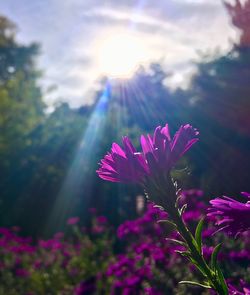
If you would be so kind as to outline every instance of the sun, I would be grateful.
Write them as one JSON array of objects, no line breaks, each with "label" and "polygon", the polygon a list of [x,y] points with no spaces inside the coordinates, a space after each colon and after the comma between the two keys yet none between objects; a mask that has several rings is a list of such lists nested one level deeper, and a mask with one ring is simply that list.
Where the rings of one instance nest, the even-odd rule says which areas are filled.
[{"label": "sun", "polygon": [[127,32],[114,32],[109,34],[100,40],[97,45],[97,60],[98,66],[100,73],[108,76],[114,78],[127,78],[131,77],[140,64],[145,64],[148,59],[148,50],[146,44],[140,39],[138,35]]}]

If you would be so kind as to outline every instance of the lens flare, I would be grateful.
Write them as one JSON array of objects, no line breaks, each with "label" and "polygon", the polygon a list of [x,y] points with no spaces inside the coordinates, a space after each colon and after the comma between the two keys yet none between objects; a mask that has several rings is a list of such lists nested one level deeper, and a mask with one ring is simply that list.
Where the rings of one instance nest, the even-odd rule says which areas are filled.
[{"label": "lens flare", "polygon": [[99,72],[112,78],[127,78],[131,77],[138,67],[139,65],[144,64],[148,62],[149,56],[149,52],[146,43],[139,39],[137,35],[133,33],[120,33],[111,33],[106,36],[99,41],[97,47],[98,49],[96,54],[97,58],[97,67],[99,67]]}]

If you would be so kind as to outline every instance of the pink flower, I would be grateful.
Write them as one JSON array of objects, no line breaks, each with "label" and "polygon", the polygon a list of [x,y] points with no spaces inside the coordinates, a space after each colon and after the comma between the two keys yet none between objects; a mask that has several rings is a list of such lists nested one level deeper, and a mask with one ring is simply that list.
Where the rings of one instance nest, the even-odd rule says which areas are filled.
[{"label": "pink flower", "polygon": [[16,276],[24,278],[26,278],[30,276],[30,274],[27,270],[23,268],[19,268],[18,270],[17,268],[15,272]]},{"label": "pink flower", "polygon": [[234,286],[230,284],[229,285],[229,294],[232,295],[250,295],[250,287],[247,283],[242,280],[240,280],[240,286],[242,290],[240,290]]},{"label": "pink flower", "polygon": [[68,225],[73,225],[77,224],[80,220],[80,218],[78,217],[72,217],[68,219],[67,222]]},{"label": "pink flower", "polygon": [[123,137],[123,142],[124,150],[118,144],[113,143],[111,151],[101,161],[99,170],[97,172],[100,178],[114,182],[125,182],[123,183],[131,182],[143,184],[147,177],[158,177],[158,176],[169,172],[185,152],[189,150],[194,143],[199,139],[195,137],[199,133],[189,124],[181,126],[172,140],[169,133],[168,124],[163,128],[160,126],[155,129],[154,136],[141,136],[141,140],[142,152],[137,152],[135,148],[128,137]]},{"label": "pink flower", "polygon": [[220,219],[215,223],[220,227],[218,231],[225,230],[228,234],[237,236],[236,235],[245,231],[250,230],[250,217],[249,219],[250,214],[250,194],[243,192],[242,195],[246,196],[249,200],[245,203],[240,202],[234,199],[225,196],[211,200],[210,203],[212,206],[208,209],[209,213],[206,215],[213,220],[214,217]]},{"label": "pink flower", "polygon": [[54,235],[54,239],[59,240],[63,238],[64,237],[64,233],[62,232],[58,232]]},{"label": "pink flower", "polygon": [[142,154],[137,152],[135,148],[128,137],[123,137],[123,143],[124,149],[121,148],[117,143],[113,143],[110,154],[109,152],[100,163],[101,167],[97,171],[99,177],[105,180],[116,182],[122,182],[127,183],[131,182],[140,183],[149,172],[147,164]]},{"label": "pink flower", "polygon": [[171,169],[181,157],[183,155],[189,150],[194,143],[199,139],[194,137],[198,135],[198,131],[188,124],[180,127],[172,139],[171,139],[169,131],[168,124],[166,124],[165,127],[158,126],[155,130],[153,137],[149,135],[147,137],[142,135],[141,140],[141,144],[150,172],[151,176],[156,176],[163,173],[168,173]]},{"label": "pink flower", "polygon": [[97,218],[97,222],[101,224],[103,224],[107,223],[107,218],[104,216],[98,216]]}]

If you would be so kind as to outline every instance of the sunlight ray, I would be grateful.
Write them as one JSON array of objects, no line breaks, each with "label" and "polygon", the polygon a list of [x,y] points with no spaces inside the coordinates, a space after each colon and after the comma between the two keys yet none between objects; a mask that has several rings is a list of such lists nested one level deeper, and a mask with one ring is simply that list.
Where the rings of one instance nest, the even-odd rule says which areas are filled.
[{"label": "sunlight ray", "polygon": [[[59,193],[58,194],[50,214],[45,231],[48,231],[52,229],[55,224],[57,228],[63,226],[65,223],[65,219],[75,212],[73,211],[77,205],[77,197],[80,193],[84,197],[85,184],[89,189],[91,186],[91,179],[88,178],[89,169],[91,165],[91,160],[93,159],[96,152],[96,148],[103,132],[106,119],[107,108],[111,92],[111,86],[109,80],[90,118],[86,129],[79,144],[73,161],[68,171],[67,175]],[[88,200],[86,200],[86,207],[88,204]]]}]

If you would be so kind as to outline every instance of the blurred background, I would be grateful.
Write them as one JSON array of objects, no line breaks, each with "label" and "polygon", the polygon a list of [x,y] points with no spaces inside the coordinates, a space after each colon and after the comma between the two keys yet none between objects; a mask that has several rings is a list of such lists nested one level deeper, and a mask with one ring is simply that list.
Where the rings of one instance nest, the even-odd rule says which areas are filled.
[{"label": "blurred background", "polygon": [[156,126],[169,123],[173,134],[181,124],[190,123],[200,130],[200,140],[179,165],[180,183],[185,188],[198,188],[204,190],[206,197],[210,198],[224,194],[233,195],[243,191],[250,191],[249,155],[250,141],[250,1],[226,1],[184,0],[154,1],[150,0],[128,1],[69,0],[23,1],[10,0],[0,2],[0,226],[20,226],[26,234],[45,236],[62,229],[66,219],[72,216],[80,216],[84,224],[89,222],[89,208],[96,208],[99,213],[106,215],[112,224],[117,225],[125,220],[136,216],[136,201],[143,192],[139,187],[108,183],[99,179],[96,174],[99,162],[114,141],[120,143],[122,135],[129,135],[138,148],[140,134],[152,132]]}]

